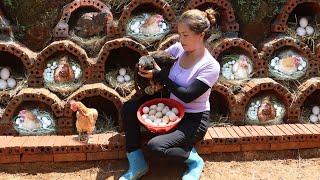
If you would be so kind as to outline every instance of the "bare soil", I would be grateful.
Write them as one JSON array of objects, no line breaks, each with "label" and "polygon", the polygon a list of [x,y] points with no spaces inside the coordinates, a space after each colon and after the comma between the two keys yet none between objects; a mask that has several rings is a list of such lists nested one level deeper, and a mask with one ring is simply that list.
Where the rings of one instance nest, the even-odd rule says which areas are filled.
[{"label": "bare soil", "polygon": [[[209,155],[202,155],[205,161],[205,167],[201,179],[205,180],[210,179],[235,179],[239,180],[270,179],[301,179],[320,180],[320,149],[311,149],[309,150],[295,150],[268,152],[253,152],[231,153],[217,153]],[[127,167],[127,160],[113,160],[111,161],[77,162],[65,163],[37,163],[9,164],[0,166],[0,179],[38,179],[88,179],[118,179],[120,175],[126,171]],[[150,157],[147,158],[150,165],[150,171],[141,179],[146,180],[152,180],[156,179],[171,180],[180,179],[185,169],[185,165],[165,160],[161,160]]]}]

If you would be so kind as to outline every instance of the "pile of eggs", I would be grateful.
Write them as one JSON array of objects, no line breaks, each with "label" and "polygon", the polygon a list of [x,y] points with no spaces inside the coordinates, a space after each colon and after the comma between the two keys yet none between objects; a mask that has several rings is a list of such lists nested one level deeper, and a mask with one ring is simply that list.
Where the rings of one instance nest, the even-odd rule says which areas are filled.
[{"label": "pile of eggs", "polygon": [[155,126],[165,126],[171,123],[176,121],[178,118],[178,116],[177,116],[179,112],[177,108],[172,108],[170,109],[169,107],[162,103],[158,103],[157,105],[155,104],[148,107],[147,106],[143,107],[142,112],[143,113],[141,117],[146,123]]},{"label": "pile of eggs", "polygon": [[308,25],[308,19],[305,17],[301,17],[299,21],[300,28],[299,26],[296,30],[297,35],[302,37],[307,35],[310,36],[314,34],[314,28],[312,26]]},{"label": "pile of eggs", "polygon": [[[247,56],[243,55],[239,55],[238,58],[239,56],[238,60],[232,60],[225,63],[222,67],[222,68],[221,72],[223,76],[224,77],[229,80],[241,80],[249,78],[251,73],[252,73],[253,68],[249,58]],[[241,60],[245,60],[247,63],[247,67],[243,69],[240,69],[244,67],[240,67],[239,62]]]},{"label": "pile of eggs", "polygon": [[[47,64],[47,68],[44,71],[43,75],[46,82],[48,82],[53,83],[54,81],[54,75],[56,68],[57,70],[58,64],[56,61],[52,61],[54,62],[51,62]],[[81,74],[81,69],[79,65],[73,64],[71,67],[74,72],[75,78],[76,80],[80,78]]]},{"label": "pile of eggs", "polygon": [[[142,33],[141,31],[140,33],[140,28],[145,22],[149,17],[151,15],[147,14],[143,14],[143,18],[139,19],[136,19],[138,20],[130,24],[130,27],[129,27],[131,31],[135,33],[135,34]],[[168,27],[165,21],[163,20],[159,22],[158,21],[158,25],[160,29],[159,33],[162,33],[166,31]]]},{"label": "pile of eggs", "polygon": [[120,68],[118,72],[117,81],[119,83],[129,82],[131,79],[130,75],[128,75],[126,69],[124,68]]},{"label": "pile of eggs", "polygon": [[314,106],[312,109],[312,113],[309,117],[309,121],[312,123],[317,123],[320,119],[320,110],[319,106]]},{"label": "pile of eggs", "polygon": [[[258,120],[258,110],[261,104],[261,100],[257,100],[252,102],[251,103],[247,111],[247,116],[248,116],[250,120]],[[273,105],[276,111],[276,116],[278,117],[281,113],[282,109],[283,111],[283,107],[281,107],[281,106],[274,103]]]},{"label": "pile of eggs", "polygon": [[2,68],[0,72],[0,78],[1,76],[0,83],[0,90],[11,89],[16,87],[16,80],[14,78],[10,77],[10,72],[8,68]]}]

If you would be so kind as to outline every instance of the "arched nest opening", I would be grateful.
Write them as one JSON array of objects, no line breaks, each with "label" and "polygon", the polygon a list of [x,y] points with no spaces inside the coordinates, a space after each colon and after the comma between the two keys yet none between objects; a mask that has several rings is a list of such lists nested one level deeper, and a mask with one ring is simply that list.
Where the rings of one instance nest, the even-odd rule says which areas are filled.
[{"label": "arched nest opening", "polygon": [[20,104],[15,110],[12,119],[13,128],[20,134],[18,135],[52,135],[56,134],[57,130],[57,125],[56,118],[53,113],[51,107],[45,103],[34,100],[29,100],[31,101],[25,101]]},{"label": "arched nest opening", "polygon": [[307,97],[300,108],[301,110],[299,121],[301,123],[319,123],[320,121],[320,99],[320,89],[317,89]]},{"label": "arched nest opening", "polygon": [[0,65],[0,104],[2,104],[7,105],[7,104],[11,98],[17,94],[20,90],[26,87],[27,87],[27,80],[28,72],[21,59],[11,53],[4,51],[0,51],[0,60],[1,58]]},{"label": "arched nest opening", "polygon": [[228,104],[229,103],[227,97],[221,93],[217,91],[213,90],[210,95],[209,102],[210,100],[210,126],[216,126],[228,124],[231,124],[229,117],[230,113],[230,108]]},{"label": "arched nest opening", "polygon": [[[119,121],[118,110],[112,101],[109,100],[101,96],[97,95],[98,96],[87,97],[81,100],[81,101],[86,107],[91,108],[95,108],[98,112],[98,118],[95,125],[94,134],[98,134],[110,132],[110,131],[115,132],[119,131]],[[77,135],[76,124],[76,113],[72,113],[73,129],[73,133]]]}]

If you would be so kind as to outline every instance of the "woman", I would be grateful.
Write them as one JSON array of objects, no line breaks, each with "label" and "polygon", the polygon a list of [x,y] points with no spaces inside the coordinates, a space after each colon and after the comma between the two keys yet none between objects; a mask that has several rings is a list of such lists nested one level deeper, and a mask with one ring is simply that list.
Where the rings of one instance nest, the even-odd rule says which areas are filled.
[{"label": "woman", "polygon": [[[161,70],[159,66],[155,64],[155,70],[148,71],[141,68],[139,70],[139,75],[146,78],[155,78],[164,84],[170,92],[170,98],[178,101],[184,105],[185,109],[185,116],[174,131],[170,133],[153,137],[147,144],[148,148],[155,154],[162,155],[182,161],[187,164],[188,168],[181,179],[199,179],[204,165],[202,158],[197,153],[194,147],[195,143],[203,138],[207,130],[210,108],[209,99],[211,88],[218,79],[220,68],[220,64],[216,61],[205,47],[205,41],[209,36],[210,22],[208,17],[210,17],[211,22],[215,23],[214,15],[214,11],[210,10],[205,13],[199,10],[190,10],[183,13],[178,22],[178,32],[180,36],[180,42],[173,45],[165,51],[178,58],[174,65],[170,69],[169,77],[166,77],[164,70]],[[126,125],[125,131],[127,155],[129,163],[129,170],[119,179],[137,179],[146,173],[149,169],[141,150],[139,148],[140,130],[138,121],[136,117],[136,112],[140,105],[146,101],[157,97],[158,95],[153,96],[146,96],[136,101],[130,101],[124,104],[122,115]]]}]

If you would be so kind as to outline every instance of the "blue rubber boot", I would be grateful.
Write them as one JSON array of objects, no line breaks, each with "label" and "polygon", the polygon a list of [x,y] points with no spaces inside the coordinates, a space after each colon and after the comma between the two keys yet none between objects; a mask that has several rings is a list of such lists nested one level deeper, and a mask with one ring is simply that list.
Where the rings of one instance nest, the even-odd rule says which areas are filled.
[{"label": "blue rubber boot", "polygon": [[129,168],[127,172],[118,179],[121,180],[135,180],[141,177],[145,174],[146,174],[149,169],[148,165],[144,158],[144,156],[141,150],[140,149],[127,154],[127,156],[129,163]]},{"label": "blue rubber boot", "polygon": [[192,148],[192,149],[188,158],[185,162],[187,164],[188,168],[188,169],[184,174],[182,178],[182,180],[198,180],[200,177],[202,172],[203,166],[204,168],[204,163],[203,159],[199,156],[195,149],[196,148]]}]

